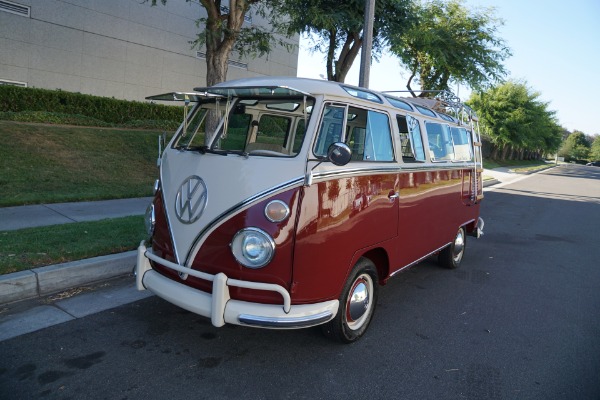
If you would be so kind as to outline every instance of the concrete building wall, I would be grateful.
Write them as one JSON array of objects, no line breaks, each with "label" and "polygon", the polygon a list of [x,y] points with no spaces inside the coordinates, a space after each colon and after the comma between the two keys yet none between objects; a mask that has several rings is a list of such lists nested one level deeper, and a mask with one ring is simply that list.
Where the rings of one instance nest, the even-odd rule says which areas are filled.
[{"label": "concrete building wall", "polygon": [[[165,6],[160,4],[154,7],[139,0],[0,0],[0,81],[23,83],[30,87],[56,89],[139,101],[149,95],[176,90],[187,91],[206,84],[206,60],[197,56],[198,49],[192,49],[189,42],[194,40],[199,30],[195,21],[206,13],[198,3],[181,0],[169,0]],[[239,66],[229,65],[228,80],[254,76],[269,75],[297,76],[298,49],[290,53],[284,48],[278,48],[267,56],[254,59],[230,60],[243,64]],[[250,13],[253,24],[266,24],[261,18]],[[13,4],[20,12],[29,8],[29,16],[14,12]],[[297,36],[289,42],[298,44]]]}]

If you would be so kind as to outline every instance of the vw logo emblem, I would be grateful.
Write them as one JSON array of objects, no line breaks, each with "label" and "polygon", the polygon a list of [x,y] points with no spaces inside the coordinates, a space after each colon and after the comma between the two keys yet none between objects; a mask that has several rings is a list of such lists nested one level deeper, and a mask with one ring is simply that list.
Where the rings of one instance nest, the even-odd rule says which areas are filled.
[{"label": "vw logo emblem", "polygon": [[183,223],[187,224],[191,224],[199,219],[207,203],[207,190],[204,182],[199,176],[190,176],[183,182],[178,191],[175,202],[175,210],[177,218]]}]

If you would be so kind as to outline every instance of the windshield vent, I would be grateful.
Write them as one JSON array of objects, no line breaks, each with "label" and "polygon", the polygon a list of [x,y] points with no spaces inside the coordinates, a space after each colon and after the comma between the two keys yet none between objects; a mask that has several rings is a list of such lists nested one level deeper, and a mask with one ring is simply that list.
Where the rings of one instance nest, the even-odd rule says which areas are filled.
[{"label": "windshield vent", "polygon": [[[248,69],[248,64],[231,60],[228,60],[228,64],[231,66],[243,69]],[[203,52],[198,51],[197,50],[196,55],[197,58],[206,59],[206,54]]]},{"label": "windshield vent", "polygon": [[8,80],[4,80],[0,79],[0,85],[9,85],[23,87],[27,87],[27,83],[26,82],[12,81]]},{"label": "windshield vent", "polygon": [[15,3],[10,1],[0,0],[0,11],[3,11],[23,16],[30,17],[30,7]]}]

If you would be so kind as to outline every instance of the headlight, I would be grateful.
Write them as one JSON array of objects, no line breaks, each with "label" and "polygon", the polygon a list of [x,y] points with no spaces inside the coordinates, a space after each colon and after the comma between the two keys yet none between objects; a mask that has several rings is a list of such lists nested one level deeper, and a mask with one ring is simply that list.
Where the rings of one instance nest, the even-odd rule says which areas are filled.
[{"label": "headlight", "polygon": [[267,233],[260,229],[252,227],[243,229],[236,233],[232,240],[231,247],[232,252],[237,261],[246,267],[255,269],[263,267],[271,261],[274,255],[275,249],[275,244],[273,239]]},{"label": "headlight", "polygon": [[155,224],[156,220],[155,219],[155,210],[154,205],[152,202],[147,208],[145,215],[145,224],[146,230],[149,236],[152,236],[154,232]]}]

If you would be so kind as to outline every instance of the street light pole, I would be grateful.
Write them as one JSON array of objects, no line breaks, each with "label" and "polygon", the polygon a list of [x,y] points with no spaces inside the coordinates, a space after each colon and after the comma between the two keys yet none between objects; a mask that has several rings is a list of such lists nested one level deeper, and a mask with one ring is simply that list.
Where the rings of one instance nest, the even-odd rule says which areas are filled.
[{"label": "street light pole", "polygon": [[369,88],[369,82],[371,61],[373,34],[373,26],[375,7],[375,0],[365,0],[365,16],[363,32],[363,39],[361,55],[361,59],[359,79],[359,87]]}]

